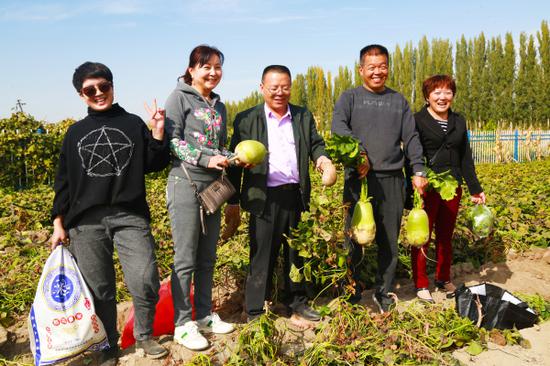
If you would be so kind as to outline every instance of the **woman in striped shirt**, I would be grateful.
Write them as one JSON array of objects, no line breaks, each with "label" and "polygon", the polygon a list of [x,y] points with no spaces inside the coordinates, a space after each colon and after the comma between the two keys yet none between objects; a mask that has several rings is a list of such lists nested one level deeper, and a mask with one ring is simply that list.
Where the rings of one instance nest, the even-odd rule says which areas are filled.
[{"label": "woman in striped shirt", "polygon": [[[425,209],[429,217],[430,231],[435,230],[436,235],[435,240],[437,264],[435,278],[435,286],[445,291],[448,297],[452,297],[456,289],[450,278],[450,269],[452,262],[452,247],[451,242],[462,192],[461,183],[465,181],[473,202],[477,204],[485,204],[485,196],[477,178],[471,151],[468,140],[466,122],[462,116],[452,111],[451,107],[456,91],[455,81],[448,75],[434,75],[423,82],[423,94],[427,104],[414,116],[428,166],[436,173],[444,172],[449,170],[458,183],[456,193],[453,199],[447,201],[442,199],[438,192],[433,189],[424,194]],[[433,302],[429,287],[429,282],[426,272],[426,257],[422,252],[426,253],[430,239],[422,249],[415,247],[411,248],[413,277],[417,291],[417,297],[428,302]]]}]

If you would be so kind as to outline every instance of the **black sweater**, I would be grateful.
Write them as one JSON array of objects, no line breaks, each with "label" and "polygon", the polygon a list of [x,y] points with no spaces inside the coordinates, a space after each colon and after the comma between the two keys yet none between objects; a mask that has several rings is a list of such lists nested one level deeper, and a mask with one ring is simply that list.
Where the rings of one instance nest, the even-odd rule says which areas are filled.
[{"label": "black sweater", "polygon": [[462,116],[449,110],[447,133],[444,132],[442,128],[427,110],[427,107],[424,108],[415,114],[416,127],[419,133],[425,156],[431,169],[437,173],[443,172],[450,169],[452,174],[461,185],[464,178],[471,195],[480,193],[483,191],[476,175],[471,149],[468,140],[466,122]]},{"label": "black sweater", "polygon": [[422,149],[415,126],[414,119],[406,99],[399,93],[389,88],[379,93],[370,92],[363,85],[342,93],[334,108],[331,131],[336,134],[355,137],[360,140],[361,148],[366,151],[373,172],[378,175],[389,173],[401,172],[407,157],[414,172],[425,171],[422,156]]},{"label": "black sweater", "polygon": [[89,208],[99,205],[118,205],[149,219],[150,214],[146,199],[144,175],[149,172],[161,170],[168,165],[170,157],[166,134],[163,141],[155,140],[146,125],[140,117],[127,112],[116,103],[108,111],[99,112],[88,108],[88,116],[69,127],[63,141],[54,188],[55,196],[51,213],[52,220],[60,215],[64,217],[63,226],[70,229]]}]

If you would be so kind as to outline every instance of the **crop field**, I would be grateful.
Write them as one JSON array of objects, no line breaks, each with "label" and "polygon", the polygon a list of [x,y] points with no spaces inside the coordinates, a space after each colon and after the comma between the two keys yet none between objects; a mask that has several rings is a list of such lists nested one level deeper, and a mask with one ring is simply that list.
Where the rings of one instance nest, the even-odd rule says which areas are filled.
[{"label": "crop field", "polygon": [[[453,309],[434,306],[428,310],[413,305],[387,316],[371,315],[360,306],[351,306],[342,300],[351,289],[344,245],[343,218],[345,208],[341,205],[342,175],[340,171],[337,184],[329,188],[321,186],[319,174],[312,171],[313,189],[311,210],[303,215],[302,221],[290,244],[300,250],[305,258],[305,265],[298,273],[313,283],[319,294],[316,302],[326,319],[307,346],[290,351],[286,345],[287,334],[275,325],[277,317],[273,312],[242,328],[230,355],[223,361],[233,364],[306,364],[311,365],[332,364],[336,365],[380,363],[393,364],[453,364],[451,350],[465,346],[473,353],[482,351],[487,341],[496,335],[478,328],[468,320],[460,318]],[[453,243],[455,263],[468,262],[476,268],[487,262],[502,261],[508,251],[521,252],[534,247],[547,248],[550,240],[550,159],[530,163],[478,165],[477,171],[487,196],[487,202],[496,215],[495,230],[489,238],[477,240],[469,230],[465,213],[471,205],[466,194],[463,199]],[[0,322],[5,328],[24,321],[30,307],[43,264],[49,253],[49,237],[51,230],[49,213],[54,191],[48,186],[39,186],[24,191],[0,190]],[[246,217],[234,237],[219,244],[215,278],[216,291],[230,295],[243,285],[248,263],[247,222]],[[161,279],[168,276],[172,259],[172,245],[170,225],[165,205],[165,178],[156,176],[148,179],[148,200],[151,207],[153,233],[157,242]],[[373,283],[376,264],[375,247],[366,247],[361,272],[361,283],[368,289]],[[537,309],[542,319],[550,317],[549,299],[536,294],[524,294],[526,300]],[[409,248],[401,245],[398,278],[410,278]],[[522,339],[516,330],[498,334],[511,344],[522,344]],[[118,301],[130,299],[118,267]],[[233,299],[233,312],[242,312],[242,298]],[[205,365],[207,357],[199,354],[192,362]],[[227,304],[220,300],[216,303],[221,313]]]}]

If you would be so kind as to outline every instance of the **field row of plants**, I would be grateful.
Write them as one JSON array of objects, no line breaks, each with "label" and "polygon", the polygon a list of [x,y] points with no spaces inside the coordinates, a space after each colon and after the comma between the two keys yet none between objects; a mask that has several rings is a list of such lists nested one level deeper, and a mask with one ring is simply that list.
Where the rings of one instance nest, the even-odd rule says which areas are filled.
[{"label": "field row of plants", "polygon": [[[446,364],[450,361],[448,351],[469,343],[475,352],[477,346],[481,347],[489,336],[451,311],[434,308],[412,308],[402,313],[372,318],[361,307],[352,307],[339,301],[322,310],[331,317],[313,344],[292,356],[284,349],[261,349],[261,347],[275,347],[278,331],[271,314],[262,319],[262,325],[251,334],[248,326],[243,329],[232,359],[235,364],[263,363],[255,357],[273,354],[272,360],[280,359],[280,364],[293,364],[291,358],[301,360],[307,364],[358,364],[380,362],[406,364],[425,362]],[[487,202],[496,215],[495,231],[489,238],[477,241],[469,229],[465,213],[471,205],[466,194],[463,200],[453,244],[455,262],[470,262],[476,267],[488,261],[500,261],[508,250],[522,251],[534,246],[547,248],[550,240],[550,159],[521,164],[479,165],[477,171],[487,196]],[[0,188],[0,323],[7,327],[26,316],[33,298],[42,267],[49,253],[48,239],[51,232],[49,212],[53,198],[51,186],[39,185],[31,189],[20,191]],[[299,273],[315,283],[319,292],[326,296],[344,295],[352,290],[349,280],[343,229],[344,208],[341,203],[343,179],[340,171],[337,184],[331,187],[321,187],[319,174],[312,171],[313,187],[311,210],[304,214],[302,222],[291,243],[303,253],[306,263]],[[215,279],[217,287],[234,290],[236,284],[243,285],[248,263],[247,221],[246,216],[235,236],[219,245]],[[172,245],[170,225],[165,205],[165,179],[159,176],[148,179],[148,198],[152,214],[152,229],[158,245],[157,255],[162,278],[168,277],[172,260]],[[361,272],[361,283],[367,287],[373,283],[376,266],[375,246],[366,247]],[[410,277],[410,258],[408,248],[401,246],[398,277]],[[548,300],[535,296],[525,298],[548,317]],[[128,300],[129,296],[118,267],[118,301]],[[519,333],[510,333],[502,336],[510,342],[520,343]],[[427,326],[429,331],[416,334],[410,329],[417,329],[420,325]],[[261,343],[261,333],[266,338],[266,344]]]},{"label": "field row of plants", "polygon": [[[283,324],[271,312],[244,326],[229,359],[223,363],[229,365],[414,365],[458,365],[450,353],[454,350],[465,346],[468,354],[477,355],[485,349],[489,341],[502,345],[519,345],[528,349],[531,345],[515,330],[487,330],[479,328],[468,319],[459,317],[453,308],[440,305],[426,306],[415,300],[402,309],[382,315],[371,315],[363,306],[350,304],[338,298],[326,306],[327,321],[323,322],[311,343],[289,342],[292,338],[300,340],[299,334]],[[198,355],[187,365],[214,365],[222,362],[215,355]]]}]

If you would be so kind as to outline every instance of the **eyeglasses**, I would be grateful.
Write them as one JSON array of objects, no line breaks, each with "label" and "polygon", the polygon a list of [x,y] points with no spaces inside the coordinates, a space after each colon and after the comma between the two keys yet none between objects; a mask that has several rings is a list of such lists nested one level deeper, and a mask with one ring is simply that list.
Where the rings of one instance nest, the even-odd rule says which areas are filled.
[{"label": "eyeglasses", "polygon": [[266,89],[269,93],[273,95],[278,93],[281,92],[284,94],[289,94],[291,91],[291,87],[289,86],[281,86],[277,87],[266,87]]},{"label": "eyeglasses", "polygon": [[446,97],[448,98],[453,97],[453,93],[452,90],[435,90],[430,93],[431,95],[432,93],[434,97],[438,98],[442,97]]},{"label": "eyeglasses", "polygon": [[91,98],[97,95],[97,91],[101,92],[102,93],[106,93],[111,90],[112,86],[112,82],[102,82],[100,83],[95,85],[91,85],[81,89],[80,93],[88,97],[89,98]]}]

